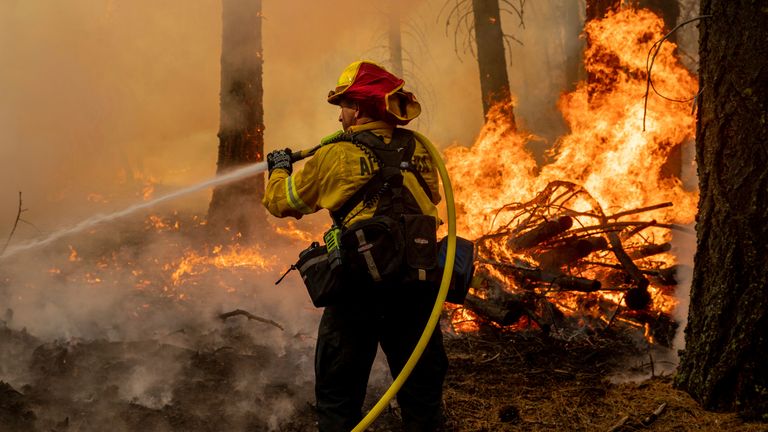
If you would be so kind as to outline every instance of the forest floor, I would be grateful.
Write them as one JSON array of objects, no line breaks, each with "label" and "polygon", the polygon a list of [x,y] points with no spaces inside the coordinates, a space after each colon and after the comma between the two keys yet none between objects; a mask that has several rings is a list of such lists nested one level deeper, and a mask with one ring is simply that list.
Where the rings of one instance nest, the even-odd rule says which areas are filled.
[{"label": "forest floor", "polygon": [[[4,271],[15,265],[22,276],[0,276],[0,299],[40,298],[24,311],[7,309],[0,317],[0,432],[182,432],[261,431],[301,432],[315,430],[313,378],[314,333],[320,313],[310,306],[301,286],[272,285],[274,270],[262,275],[241,267],[226,271],[188,272],[183,292],[190,302],[167,296],[171,271],[156,263],[159,256],[177,257],[200,239],[183,231],[157,231],[126,222],[134,231],[112,227],[90,235],[92,246],[82,240],[76,254],[65,242],[51,255],[59,261],[36,264],[40,257],[26,259],[36,265],[26,269],[24,259],[5,264]],[[443,325],[449,368],[444,387],[445,430],[452,432],[508,431],[768,431],[768,423],[748,423],[734,414],[705,412],[688,395],[673,388],[671,375],[675,360],[669,349],[649,344],[642,336],[616,324],[600,333],[577,328],[570,334],[537,330],[505,331],[484,325],[478,332],[457,334]],[[242,305],[286,324],[285,328],[240,316],[220,320],[221,304]],[[391,381],[381,360],[373,369],[366,405],[370,407]],[[396,407],[392,404],[369,429],[380,432],[400,430]],[[19,323],[36,324],[53,336],[43,337]],[[249,288],[232,293],[210,288],[223,286]],[[37,288],[25,279],[43,273]],[[67,334],[88,334],[93,338],[62,337]],[[153,283],[136,289],[134,284],[146,280]],[[56,327],[75,320],[79,327]],[[295,257],[296,244],[285,247]],[[101,283],[88,283],[98,275]],[[271,242],[273,252],[281,246]],[[198,226],[191,221],[181,226]]]},{"label": "forest floor", "polygon": [[[0,324],[0,353],[5,361],[0,371],[25,377],[18,389],[0,381],[0,430],[29,432],[100,431],[303,431],[315,430],[311,379],[298,378],[290,366],[311,360],[311,343],[301,352],[278,352],[253,343],[253,334],[238,324],[215,331],[217,348],[192,350],[166,341],[117,342],[72,340],[44,343],[23,331],[14,330]],[[768,431],[768,423],[747,423],[734,414],[708,412],[701,409],[688,395],[673,388],[671,376],[660,374],[662,349],[643,350],[624,333],[594,335],[569,342],[544,335],[540,331],[500,332],[492,329],[469,335],[445,335],[450,365],[444,396],[448,431],[728,431]],[[374,431],[398,430],[397,407],[390,407],[370,429]],[[618,372],[649,376],[652,370],[654,376],[617,384]],[[126,387],[141,387],[141,397],[128,398]],[[283,370],[282,374],[271,373],[268,382],[258,378],[263,370]],[[150,375],[136,375],[136,370],[153,371]]]}]

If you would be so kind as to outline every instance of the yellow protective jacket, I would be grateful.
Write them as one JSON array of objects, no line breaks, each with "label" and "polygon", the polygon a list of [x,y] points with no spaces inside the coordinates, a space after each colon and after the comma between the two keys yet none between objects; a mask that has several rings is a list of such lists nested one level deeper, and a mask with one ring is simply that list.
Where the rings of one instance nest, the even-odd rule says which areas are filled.
[{"label": "yellow protective jacket", "polygon": [[[273,172],[267,184],[263,203],[270,213],[277,217],[291,216],[297,218],[325,209],[336,211],[379,170],[378,164],[372,160],[359,148],[350,142],[342,141],[323,146],[307,161],[303,168],[288,175],[287,170],[277,169]],[[411,162],[423,177],[431,191],[432,201],[425,193],[414,174],[408,171],[403,171],[403,184],[410,191],[424,214],[433,216],[439,221],[436,205],[440,200],[437,169],[426,149],[425,144],[419,141],[417,136],[414,153]],[[387,145],[391,140],[393,127],[382,121],[378,121],[350,127],[348,131],[353,133],[368,130],[381,137]],[[364,209],[361,203],[349,213],[348,220],[344,221],[344,226],[373,217],[376,204]]]}]

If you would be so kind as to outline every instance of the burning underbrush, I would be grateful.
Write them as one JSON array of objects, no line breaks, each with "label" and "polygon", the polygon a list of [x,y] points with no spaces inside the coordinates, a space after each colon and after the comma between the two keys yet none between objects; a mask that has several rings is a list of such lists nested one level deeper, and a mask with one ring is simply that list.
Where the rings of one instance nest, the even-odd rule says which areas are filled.
[{"label": "burning underbrush", "polygon": [[[456,191],[461,234],[476,240],[478,273],[465,306],[454,311],[454,326],[464,331],[489,323],[501,328],[533,327],[567,336],[575,331],[599,331],[614,325],[629,326],[670,347],[680,320],[674,314],[681,296],[675,294],[679,280],[687,276],[694,237],[691,227],[696,211],[697,192],[685,189],[681,180],[682,164],[677,158],[680,149],[694,138],[694,119],[689,106],[648,94],[648,54],[655,41],[663,37],[661,20],[648,11],[627,9],[585,26],[588,43],[585,67],[590,78],[560,99],[560,108],[572,131],[558,140],[548,163],[540,168],[525,147],[531,137],[508,124],[502,107],[491,113],[482,134],[471,148],[455,147],[446,150],[446,160]],[[697,80],[676,60],[674,44],[663,44],[652,69],[653,86],[676,100],[696,94]]]}]

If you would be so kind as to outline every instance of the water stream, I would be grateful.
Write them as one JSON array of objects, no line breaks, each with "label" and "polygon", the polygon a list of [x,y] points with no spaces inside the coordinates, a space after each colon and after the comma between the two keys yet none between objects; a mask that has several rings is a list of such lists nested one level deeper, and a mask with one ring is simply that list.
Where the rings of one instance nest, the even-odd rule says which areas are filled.
[{"label": "water stream", "polygon": [[144,202],[139,203],[120,211],[107,214],[101,214],[95,215],[73,226],[56,231],[43,238],[22,243],[8,247],[0,257],[6,258],[24,251],[47,245],[63,237],[86,230],[96,225],[124,217],[141,210],[147,209],[164,202],[173,200],[182,196],[242,179],[263,172],[267,170],[267,161],[246,166],[211,179]]}]

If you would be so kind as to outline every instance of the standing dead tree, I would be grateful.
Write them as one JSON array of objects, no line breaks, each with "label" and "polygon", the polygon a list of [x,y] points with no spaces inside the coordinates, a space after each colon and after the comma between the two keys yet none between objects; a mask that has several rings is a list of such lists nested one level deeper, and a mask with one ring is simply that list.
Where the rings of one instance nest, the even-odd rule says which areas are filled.
[{"label": "standing dead tree", "polygon": [[[264,124],[262,75],[263,71],[263,54],[261,37],[262,21],[262,0],[223,0],[222,25],[221,82],[219,146],[217,168],[217,175],[242,166],[264,160]],[[262,220],[263,211],[260,204],[264,189],[264,179],[261,174],[236,183],[216,188],[209,206],[208,222],[213,232],[220,232],[225,228],[248,237],[253,235],[255,221]]]},{"label": "standing dead tree", "polygon": [[[525,0],[519,0],[515,3],[509,0],[459,0],[449,10],[446,21],[446,33],[454,22],[454,49],[459,54],[459,35],[463,27],[466,32],[464,45],[478,61],[484,115],[486,119],[494,106],[502,107],[501,115],[508,118],[510,126],[514,129],[515,121],[511,100],[511,94],[507,69],[507,53],[509,53],[511,62],[511,42],[521,43],[519,39],[503,32],[501,17],[502,12],[515,16],[524,27],[523,19]],[[441,11],[446,9],[451,2],[446,2]]]}]

